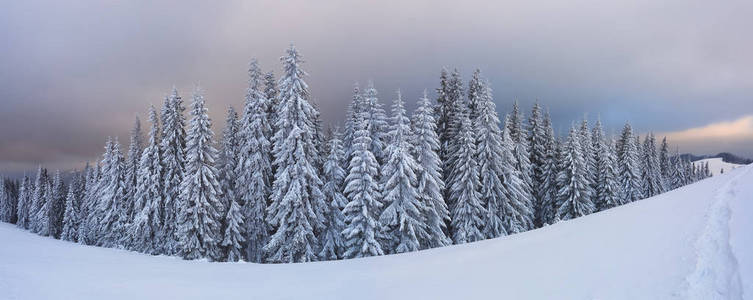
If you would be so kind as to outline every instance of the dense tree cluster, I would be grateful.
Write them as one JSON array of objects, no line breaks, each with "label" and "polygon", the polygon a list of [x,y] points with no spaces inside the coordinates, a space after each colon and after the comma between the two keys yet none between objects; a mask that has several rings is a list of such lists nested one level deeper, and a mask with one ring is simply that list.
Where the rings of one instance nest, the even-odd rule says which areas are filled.
[{"label": "dense tree cluster", "polygon": [[153,106],[148,112],[149,130],[145,137],[137,118],[125,156],[117,138],[108,138],[101,162],[64,177],[59,171],[52,174],[40,166],[35,177],[0,181],[0,219],[41,235],[89,245],[121,248],[150,254],[175,255],[188,259],[282,263],[332,260],[406,252],[482,240],[517,233],[597,212],[672,190],[710,176],[708,165],[697,165],[671,154],[665,137],[658,148],[653,134],[644,135],[643,142],[628,123],[616,138],[606,136],[599,121],[591,128],[586,120],[572,126],[567,137],[556,137],[548,112],[537,102],[527,119],[515,101],[510,114],[499,117],[490,85],[476,69],[467,87],[467,97],[459,71],[442,71],[435,105],[424,92],[410,117],[400,91],[393,96],[391,115],[387,114],[372,82],[362,91],[356,85],[342,133],[334,129],[325,134],[319,112],[310,94],[301,54],[292,45],[281,59],[283,74],[278,80],[271,72],[264,74],[255,60],[250,63],[248,87],[241,116],[231,106],[220,141],[216,142],[202,89],[195,89],[187,121],[182,98],[174,87],[159,113]]}]

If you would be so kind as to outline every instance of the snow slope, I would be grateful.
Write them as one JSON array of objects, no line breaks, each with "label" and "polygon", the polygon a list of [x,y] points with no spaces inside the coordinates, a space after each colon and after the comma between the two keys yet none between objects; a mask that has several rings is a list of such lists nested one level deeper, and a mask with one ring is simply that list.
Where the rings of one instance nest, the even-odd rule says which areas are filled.
[{"label": "snow slope", "polygon": [[753,298],[753,180],[753,166],[745,166],[662,195],[585,217],[517,235],[475,243],[400,255],[333,262],[279,265],[259,265],[247,263],[211,263],[150,256],[125,251],[84,246],[34,235],[8,224],[0,224],[0,299],[351,299],[355,297],[359,299],[736,299]]},{"label": "snow slope", "polygon": [[709,159],[704,159],[693,162],[695,164],[702,166],[707,162],[709,163],[709,168],[714,176],[719,175],[723,169],[725,173],[735,168],[741,167],[743,165],[724,162],[722,158],[707,158]]}]

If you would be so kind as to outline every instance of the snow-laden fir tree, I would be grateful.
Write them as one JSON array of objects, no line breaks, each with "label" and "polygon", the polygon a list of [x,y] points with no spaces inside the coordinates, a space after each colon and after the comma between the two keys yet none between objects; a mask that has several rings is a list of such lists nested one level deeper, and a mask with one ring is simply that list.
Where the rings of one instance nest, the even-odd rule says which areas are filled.
[{"label": "snow-laden fir tree", "polygon": [[101,167],[99,163],[94,167],[93,167],[87,176],[86,181],[87,181],[82,200],[80,211],[81,220],[78,230],[78,242],[81,244],[90,245],[94,244],[92,227],[95,223],[95,217],[96,193],[100,177]]},{"label": "snow-laden fir tree", "polygon": [[554,134],[554,132],[548,112],[544,117],[544,121],[545,134],[544,138],[545,142],[545,150],[546,154],[540,186],[536,191],[540,200],[540,211],[538,211],[542,226],[555,223],[557,213],[557,195],[559,188],[557,181],[557,177],[559,172],[559,152],[560,154],[559,143]]},{"label": "snow-laden fir tree", "polygon": [[482,232],[486,238],[494,238],[508,234],[504,225],[504,204],[508,201],[502,181],[504,172],[502,156],[503,152],[502,136],[499,126],[500,121],[491,96],[491,88],[482,82],[475,83],[476,74],[474,72],[474,78],[469,85],[469,89],[479,89],[475,105],[476,117],[473,125],[476,136],[477,152],[475,156],[479,164],[480,200],[484,208],[482,220],[484,225]]},{"label": "snow-laden fir tree", "polygon": [[97,195],[98,200],[95,209],[97,217],[97,224],[95,228],[96,236],[96,245],[107,247],[114,247],[119,245],[120,239],[125,233],[125,227],[122,221],[120,213],[120,206],[126,194],[125,172],[124,159],[121,151],[121,147],[117,137],[111,144],[110,153],[107,160],[102,161],[103,171],[98,190]]},{"label": "snow-laden fir tree", "polygon": [[638,147],[635,142],[635,139],[633,135],[632,128],[629,123],[626,123],[619,139],[617,149],[617,159],[620,188],[620,204],[625,204],[642,199],[643,195],[641,183],[640,162]]},{"label": "snow-laden fir tree", "polygon": [[5,222],[10,222],[10,217],[12,209],[11,207],[9,194],[6,188],[5,179],[0,175],[0,221]]},{"label": "snow-laden fir tree", "polygon": [[371,150],[371,139],[366,118],[367,113],[360,113],[355,124],[356,130],[354,134],[352,157],[348,166],[348,173],[345,179],[345,187],[344,192],[348,201],[343,211],[345,219],[345,228],[343,232],[346,250],[343,256],[349,258],[383,255],[384,253],[378,239],[380,237],[377,219],[383,206],[377,181],[379,173],[379,166]]},{"label": "snow-laden fir tree", "polygon": [[567,220],[587,215],[593,212],[595,208],[590,196],[588,186],[590,183],[586,177],[587,167],[583,153],[582,155],[583,148],[580,144],[582,138],[577,130],[573,127],[571,130],[563,149],[563,155],[561,163],[561,169],[558,178],[560,189],[558,193],[558,202],[559,206],[557,214],[560,220]]},{"label": "snow-laden fir tree", "polygon": [[545,210],[543,206],[544,194],[542,188],[546,173],[547,153],[547,142],[548,143],[544,117],[542,113],[540,104],[537,101],[534,105],[530,116],[528,120],[527,141],[529,148],[529,155],[530,155],[532,187],[534,217],[534,226],[538,228],[544,225],[544,216],[543,214]]},{"label": "snow-laden fir tree", "polygon": [[183,180],[186,142],[184,107],[182,98],[178,93],[177,89],[173,88],[171,95],[166,98],[161,114],[162,128],[160,151],[161,151],[163,168],[162,175],[163,198],[162,227],[162,238],[160,253],[169,254],[177,254],[177,236],[176,231],[177,203],[180,191],[179,186]]},{"label": "snow-laden fir tree", "polygon": [[[522,126],[523,120],[524,118],[522,113],[520,112],[517,100],[513,103],[513,110],[510,115],[509,120],[506,126],[510,136],[514,144],[513,154],[516,162],[515,168],[518,170],[520,178],[522,182],[522,187],[524,195],[522,200],[531,212],[534,210],[534,200],[532,186],[532,169],[526,136]],[[533,229],[533,224],[532,222],[527,229]]]},{"label": "snow-laden fir tree", "polygon": [[[441,148],[440,153],[440,157],[443,163],[444,178],[449,182],[451,173],[450,162],[455,155],[454,152],[456,148],[457,136],[462,120],[462,114],[467,112],[467,104],[464,100],[463,93],[463,85],[460,73],[456,68],[448,77],[447,72],[444,68],[441,77],[439,96],[437,100],[439,113],[438,128]],[[448,201],[448,205],[452,206],[452,197],[449,197],[449,190],[450,186],[446,186],[445,196]]]},{"label": "snow-laden fir tree", "polygon": [[653,133],[650,133],[646,135],[643,146],[642,165],[642,177],[643,193],[644,197],[650,197],[664,192],[664,184],[663,179],[661,176],[660,164]]},{"label": "snow-laden fir tree", "polygon": [[595,203],[596,211],[602,211],[620,205],[619,192],[619,186],[617,170],[617,160],[615,152],[613,140],[611,138],[607,139],[601,138],[598,143],[596,149],[599,158],[597,161],[596,172],[597,170],[597,179]]},{"label": "snow-laden fir tree", "polygon": [[468,84],[468,102],[469,116],[473,125],[476,123],[476,119],[479,115],[479,103],[486,87],[481,77],[481,73],[480,69],[476,69],[473,74],[471,79]]},{"label": "snow-laden fir tree", "polygon": [[[125,163],[125,180],[126,194],[121,204],[121,211],[120,213],[123,218],[123,222],[126,227],[130,226],[135,216],[136,211],[134,207],[137,184],[138,169],[144,145],[140,118],[137,116],[131,131],[129,147],[127,157]],[[121,237],[123,245],[130,246],[130,241],[127,233]]]},{"label": "snow-laden fir tree", "polygon": [[69,186],[65,202],[65,210],[63,220],[63,226],[60,239],[68,241],[76,242],[78,237],[79,216],[80,200],[77,194],[77,190],[79,190],[79,185],[81,185],[82,178],[78,175],[76,175]]},{"label": "snow-laden fir tree", "polygon": [[371,137],[371,150],[381,165],[385,157],[385,150],[388,137],[388,132],[389,128],[388,119],[385,111],[377,96],[378,94],[374,86],[373,82],[369,82],[367,87],[364,91],[362,109],[369,115],[366,119],[368,123],[368,127]]},{"label": "snow-laden fir tree", "polygon": [[589,199],[592,203],[596,200],[592,199],[596,194],[596,178],[597,174],[596,169],[596,162],[593,139],[591,131],[589,127],[587,119],[585,118],[581,121],[581,125],[578,131],[578,135],[580,139],[579,143],[580,143],[582,149],[581,153],[585,164],[584,174],[588,184],[587,188],[588,190]]},{"label": "snow-laden fir tree", "polygon": [[529,230],[533,225],[534,213],[531,208],[529,199],[530,194],[525,191],[525,184],[522,178],[521,172],[516,168],[515,143],[509,133],[508,129],[511,121],[509,117],[505,116],[503,123],[502,137],[501,166],[502,185],[505,192],[505,199],[500,206],[503,224],[508,235]]},{"label": "snow-laden fir tree", "polygon": [[275,228],[264,250],[268,253],[267,260],[271,262],[303,262],[315,260],[318,246],[317,234],[323,231],[324,211],[326,207],[324,196],[321,190],[322,183],[316,165],[317,156],[315,144],[315,117],[317,113],[311,104],[308,86],[303,79],[306,75],[300,64],[304,61],[293,45],[287,51],[287,55],[281,58],[283,65],[283,75],[279,82],[279,98],[280,102],[273,151],[275,159],[276,172],[272,189],[271,204],[267,211],[267,222]]},{"label": "snow-laden fir tree", "polygon": [[264,76],[264,93],[269,102],[268,107],[268,117],[270,126],[272,130],[270,137],[273,136],[275,131],[276,131],[275,126],[277,118],[277,109],[279,104],[278,97],[278,92],[276,80],[275,76],[273,71],[268,71]]},{"label": "snow-laden fir tree", "polygon": [[190,123],[186,143],[185,173],[180,188],[178,207],[177,229],[180,255],[185,259],[192,259],[207,258],[214,261],[221,259],[222,253],[220,246],[222,235],[220,231],[221,216],[220,212],[224,210],[220,198],[222,194],[217,176],[218,172],[215,166],[217,151],[213,146],[211,126],[211,120],[208,115],[202,90],[197,87],[193,97]]},{"label": "snow-laden fir tree", "polygon": [[[256,60],[252,60],[249,66],[249,78],[243,114],[239,127],[239,148],[238,163],[235,172],[238,177],[236,185],[245,227],[242,231],[245,235],[245,257],[247,261],[261,263],[264,258],[263,248],[268,241],[270,228],[265,219],[270,193],[272,178],[272,163],[270,154],[272,150],[270,139],[271,130],[267,114],[269,102],[263,90],[263,76]],[[282,117],[290,117],[279,110],[278,115]]]},{"label": "snow-laden fir tree", "polygon": [[64,214],[65,208],[66,190],[59,170],[57,170],[53,179],[52,188],[49,198],[48,222],[49,234],[52,237],[59,239],[62,231]]},{"label": "snow-laden fir tree", "polygon": [[16,224],[19,228],[28,229],[30,224],[30,211],[32,203],[33,193],[34,189],[33,184],[28,176],[24,176],[21,182],[19,193],[19,199],[17,207],[17,220]]},{"label": "snow-laden fir tree", "polygon": [[345,249],[344,239],[342,233],[344,226],[344,216],[342,212],[347,202],[347,200],[343,194],[346,173],[343,168],[344,152],[339,134],[336,130],[330,138],[328,147],[329,153],[323,166],[323,175],[324,185],[322,189],[328,206],[325,216],[325,230],[322,235],[322,246],[318,255],[321,260],[335,260],[342,257]]},{"label": "snow-laden fir tree", "polygon": [[671,168],[671,163],[669,153],[669,147],[666,136],[663,137],[659,152],[659,167],[661,174],[663,185],[664,183],[663,190],[668,192],[671,188],[671,179],[670,175],[672,171]]},{"label": "snow-laden fir tree", "polygon": [[480,186],[479,177],[479,168],[477,157],[476,137],[466,109],[460,112],[460,126],[454,144],[453,155],[450,161],[450,167],[449,186],[451,221],[450,231],[455,244],[462,244],[485,239],[482,232],[483,226],[483,214],[484,208],[481,201],[479,191]]},{"label": "snow-laden fir tree", "polygon": [[380,226],[385,238],[384,247],[391,253],[400,253],[416,251],[420,248],[419,237],[426,236],[426,226],[422,212],[426,210],[418,197],[417,188],[417,178],[416,174],[419,170],[419,166],[413,156],[413,147],[409,140],[412,135],[410,127],[410,122],[407,116],[401,94],[399,91],[392,107],[392,119],[388,142],[385,153],[385,162],[381,169],[382,180],[381,185],[384,207],[379,219]]},{"label": "snow-laden fir tree", "polygon": [[219,167],[221,188],[223,192],[222,199],[222,204],[225,209],[221,226],[223,237],[222,245],[225,253],[224,258],[228,261],[237,261],[245,258],[245,240],[246,231],[243,212],[243,208],[241,203],[242,199],[238,193],[237,187],[238,178],[236,169],[238,168],[238,161],[240,154],[240,133],[238,115],[234,109],[230,107],[227,114],[226,123],[223,133],[222,146],[220,153]]},{"label": "snow-laden fir tree", "polygon": [[418,174],[418,196],[425,210],[423,214],[426,226],[426,237],[420,237],[421,248],[431,248],[445,246],[453,243],[446,233],[446,223],[450,221],[449,212],[442,193],[445,187],[442,175],[442,163],[439,157],[440,144],[436,129],[436,123],[433,106],[424,90],[423,97],[419,99],[418,106],[414,112],[412,119],[414,148],[416,155],[416,160],[419,165]]},{"label": "snow-laden fir tree", "polygon": [[32,199],[32,209],[30,210],[31,226],[31,231],[44,236],[48,234],[48,216],[49,207],[47,201],[47,194],[51,188],[50,187],[47,170],[40,167],[38,169],[36,180],[34,186],[35,187]]},{"label": "snow-laden fir tree", "polygon": [[143,151],[139,162],[136,191],[134,195],[134,220],[128,229],[128,235],[131,240],[131,249],[150,254],[162,254],[163,249],[162,245],[165,241],[163,226],[163,220],[164,206],[162,174],[163,170],[159,136],[159,122],[153,105],[149,111],[150,129],[147,142]]},{"label": "snow-laden fir tree", "polygon": [[345,127],[343,135],[344,161],[344,168],[346,168],[349,161],[352,157],[352,147],[355,134],[357,127],[358,119],[363,112],[364,102],[363,97],[360,91],[358,84],[354,84],[353,98],[347,109],[345,121]]}]

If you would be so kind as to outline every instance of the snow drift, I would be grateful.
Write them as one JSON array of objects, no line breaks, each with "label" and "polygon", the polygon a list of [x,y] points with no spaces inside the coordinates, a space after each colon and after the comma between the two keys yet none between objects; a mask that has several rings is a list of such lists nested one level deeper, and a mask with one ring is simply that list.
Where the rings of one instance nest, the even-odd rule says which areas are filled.
[{"label": "snow drift", "polygon": [[248,263],[210,263],[202,261],[187,261],[171,257],[157,257],[119,250],[91,247],[38,236],[5,223],[0,224],[0,298],[5,299],[390,299],[742,299],[753,296],[753,166],[744,166],[715,177],[645,200],[529,232],[491,240],[405,254],[342,261],[276,265],[260,265]]}]

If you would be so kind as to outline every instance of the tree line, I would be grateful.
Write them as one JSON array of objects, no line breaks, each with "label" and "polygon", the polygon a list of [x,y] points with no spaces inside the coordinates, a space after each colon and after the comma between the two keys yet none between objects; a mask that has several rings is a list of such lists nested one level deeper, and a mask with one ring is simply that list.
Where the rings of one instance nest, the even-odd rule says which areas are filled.
[{"label": "tree line", "polygon": [[230,107],[221,137],[215,138],[202,89],[194,90],[187,120],[183,99],[174,87],[159,112],[152,105],[148,113],[150,127],[145,137],[137,117],[125,156],[117,139],[108,138],[101,161],[74,173],[67,184],[58,171],[51,175],[40,165],[35,178],[25,177],[19,181],[4,180],[0,187],[0,219],[41,235],[88,245],[121,248],[156,255],[174,255],[189,259],[283,263],[330,260],[400,253],[469,242],[519,233],[650,197],[710,176],[708,165],[698,166],[671,153],[666,137],[659,145],[651,132],[642,139],[627,123],[617,137],[607,136],[598,120],[593,127],[585,119],[571,127],[566,137],[556,137],[548,112],[537,102],[526,118],[515,101],[511,111],[500,120],[489,83],[477,69],[465,86],[458,71],[442,70],[435,100],[430,100],[425,90],[410,117],[400,91],[396,93],[388,116],[372,82],[362,91],[356,84],[343,129],[325,130],[316,104],[311,98],[301,55],[292,45],[281,59],[283,72],[279,80],[272,72],[263,73],[256,59],[250,63],[248,86],[241,114]]}]

